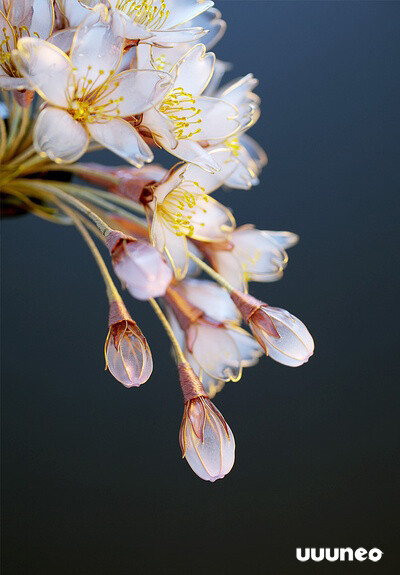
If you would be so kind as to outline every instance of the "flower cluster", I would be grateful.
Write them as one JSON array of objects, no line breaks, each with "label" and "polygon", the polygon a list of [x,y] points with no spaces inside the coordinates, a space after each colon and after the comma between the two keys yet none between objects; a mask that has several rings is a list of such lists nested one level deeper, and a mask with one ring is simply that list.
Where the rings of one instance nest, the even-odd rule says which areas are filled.
[{"label": "flower cluster", "polygon": [[[304,364],[314,352],[313,340],[303,323],[286,311],[257,300],[248,293],[249,282],[272,282],[281,278],[288,261],[286,250],[296,244],[298,237],[289,232],[259,230],[250,224],[238,226],[231,211],[212,196],[222,186],[246,191],[259,183],[259,174],[268,161],[263,150],[246,132],[260,119],[260,100],[254,92],[258,81],[250,74],[221,86],[223,75],[230,67],[209,51],[225,33],[226,24],[211,0],[27,0],[0,0],[0,185],[3,215],[29,212],[54,222],[75,225],[92,252],[104,279],[109,303],[109,330],[105,345],[106,368],[126,388],[142,386],[150,377],[154,365],[148,342],[127,310],[94,238],[105,244],[115,275],[133,298],[149,301],[171,340],[184,399],[184,413],[180,433],[181,452],[197,475],[210,482],[225,476],[234,465],[235,443],[232,431],[211,400],[229,381],[239,381],[245,368],[255,365],[263,354],[284,365],[295,367]],[[125,165],[109,167],[98,163],[78,162],[86,152],[106,148],[125,161]],[[163,148],[175,161],[170,170],[152,163],[157,148]]]}]

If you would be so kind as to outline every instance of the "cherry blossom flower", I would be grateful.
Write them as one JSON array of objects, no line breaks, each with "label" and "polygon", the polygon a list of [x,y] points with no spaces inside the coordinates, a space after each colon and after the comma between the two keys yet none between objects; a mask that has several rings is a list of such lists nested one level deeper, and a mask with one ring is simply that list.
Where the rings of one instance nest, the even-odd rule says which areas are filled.
[{"label": "cherry blossom flower", "polygon": [[225,177],[226,169],[232,170],[232,165],[225,164],[225,159],[230,155],[227,150],[223,149],[212,152],[211,157],[220,163],[222,167],[220,171],[213,174],[208,173],[193,164],[185,164],[170,172],[169,176],[159,184],[153,187],[153,195],[149,197],[145,206],[151,224],[150,233],[150,239],[160,252],[165,253],[172,264],[176,279],[182,279],[187,274],[188,258],[188,251],[187,238],[195,239],[207,242],[220,242],[226,239],[226,234],[233,230],[236,225],[231,211],[208,195],[220,186]]},{"label": "cherry blossom flower", "polygon": [[287,264],[288,258],[285,250],[298,242],[298,235],[288,232],[259,231],[249,224],[238,228],[229,235],[224,244],[202,244],[202,248],[215,269],[234,287],[245,292],[249,281],[266,282],[272,282],[280,279]]},{"label": "cherry blossom flower", "polygon": [[123,38],[114,34],[104,9],[93,10],[91,15],[77,31],[69,57],[56,47],[45,41],[34,38],[24,38],[18,41],[18,51],[14,51],[14,59],[24,76],[47,103],[39,115],[35,126],[34,141],[37,152],[56,162],[73,162],[83,155],[87,148],[90,137],[137,167],[154,159],[149,147],[142,139],[133,126],[122,118],[141,113],[163,97],[168,90],[170,79],[168,74],[151,70],[131,70],[115,75],[122,54]]},{"label": "cherry blossom flower", "polygon": [[28,80],[23,77],[13,61],[12,56],[13,51],[16,47],[19,39],[26,37],[47,39],[50,35],[52,31],[54,22],[54,15],[53,2],[50,0],[0,0],[0,88],[8,90],[22,90],[30,87]]},{"label": "cherry blossom flower", "polygon": [[160,104],[145,112],[143,116],[142,126],[150,131],[155,142],[180,159],[193,163],[210,172],[218,171],[221,167],[200,144],[204,142],[220,142],[226,140],[240,129],[239,112],[235,106],[218,98],[201,96],[212,76],[215,57],[213,53],[206,53],[204,45],[198,44],[190,50],[174,65],[170,72],[174,77],[172,88]]}]

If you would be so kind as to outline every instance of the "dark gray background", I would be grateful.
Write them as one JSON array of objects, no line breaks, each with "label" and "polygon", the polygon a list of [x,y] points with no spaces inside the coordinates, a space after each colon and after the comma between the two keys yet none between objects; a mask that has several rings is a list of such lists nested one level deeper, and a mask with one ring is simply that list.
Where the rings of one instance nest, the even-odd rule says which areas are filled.
[{"label": "dark gray background", "polygon": [[[396,447],[399,407],[397,294],[398,188],[396,176],[399,153],[399,2],[272,2],[227,0],[217,3],[229,24],[227,34],[216,50],[221,59],[234,62],[236,76],[251,71],[259,78],[264,113],[252,133],[265,147],[271,159],[259,187],[249,192],[219,192],[216,196],[234,209],[239,223],[254,222],[259,228],[295,230],[302,242],[290,252],[290,263],[284,279],[276,284],[254,285],[253,292],[271,304],[287,308],[304,320],[316,340],[316,356],[304,367],[292,370],[263,359],[257,367],[246,371],[241,382],[228,385],[215,401],[235,431],[238,458],[231,475],[213,485],[199,480],[179,457],[178,431],[183,408],[167,340],[147,304],[127,300],[132,313],[151,343],[156,369],[150,381],[138,390],[126,390],[103,371],[103,344],[106,333],[107,307],[101,279],[87,249],[73,229],[55,226],[29,216],[3,222],[3,459],[4,575],[136,574],[271,573],[393,573],[399,568]],[[380,563],[300,564],[295,560],[295,547],[379,547],[385,554]]]}]

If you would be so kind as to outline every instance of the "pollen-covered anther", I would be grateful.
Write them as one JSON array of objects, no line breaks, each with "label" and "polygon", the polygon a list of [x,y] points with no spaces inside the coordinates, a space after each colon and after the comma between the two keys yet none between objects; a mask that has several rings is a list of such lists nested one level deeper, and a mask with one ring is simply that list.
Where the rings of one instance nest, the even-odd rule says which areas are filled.
[{"label": "pollen-covered anther", "polygon": [[123,12],[129,17],[133,19],[136,24],[150,28],[153,30],[160,30],[164,25],[168,19],[170,12],[166,7],[166,0],[118,0],[115,8]]},{"label": "pollen-covered anther", "polygon": [[167,116],[174,123],[174,134],[178,140],[188,139],[201,132],[201,128],[194,128],[194,126],[200,124],[203,120],[197,116],[201,113],[201,109],[195,107],[196,101],[191,93],[186,92],[182,87],[177,87],[165,98],[160,107],[160,111]]}]

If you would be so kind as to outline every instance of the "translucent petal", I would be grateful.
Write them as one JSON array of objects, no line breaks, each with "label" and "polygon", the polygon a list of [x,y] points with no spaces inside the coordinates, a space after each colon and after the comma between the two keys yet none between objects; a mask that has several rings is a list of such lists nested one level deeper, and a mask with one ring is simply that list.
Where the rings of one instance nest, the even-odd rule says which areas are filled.
[{"label": "translucent petal", "polygon": [[191,216],[191,224],[193,227],[193,232],[191,236],[195,239],[203,241],[225,241],[227,233],[231,232],[235,227],[235,221],[232,212],[222,204],[218,202],[209,196],[201,196],[196,199],[196,206],[191,210],[186,210]]},{"label": "translucent petal", "polygon": [[203,188],[205,193],[207,194],[211,193],[220,187],[235,169],[237,164],[236,160],[232,158],[231,150],[226,148],[219,148],[209,152],[210,155],[221,168],[218,172],[211,173],[207,172],[194,164],[188,164],[184,173],[184,180],[196,182]]},{"label": "translucent petal", "polygon": [[183,293],[186,299],[193,305],[201,309],[209,317],[218,322],[230,321],[235,322],[239,321],[240,314],[226,291],[217,284],[212,281],[188,278],[180,284],[179,288]]},{"label": "translucent petal", "polygon": [[168,30],[153,31],[153,32],[148,42],[153,43],[158,46],[164,47],[168,49],[176,43],[187,43],[195,41],[203,37],[204,35],[204,29],[197,27],[191,28],[175,28]]},{"label": "translucent petal", "polygon": [[137,337],[131,332],[126,332],[119,342],[118,350],[116,349],[112,337],[109,339],[106,350],[107,367],[113,376],[126,387],[137,387],[146,382],[149,378],[153,369],[153,364],[151,352],[144,338]]},{"label": "translucent petal", "polygon": [[173,268],[175,277],[178,281],[184,278],[187,272],[188,264],[188,254],[186,237],[181,235],[177,235],[171,230],[164,226],[165,242],[165,252]]},{"label": "translucent petal", "polygon": [[212,76],[216,56],[212,53],[206,53],[205,45],[199,44],[189,50],[175,65],[176,76],[175,83],[175,87],[183,88],[184,91],[192,95],[200,95],[206,88]]},{"label": "translucent petal", "polygon": [[253,366],[257,363],[259,359],[264,353],[261,347],[251,334],[239,327],[235,326],[229,326],[229,335],[233,338],[239,350],[243,367],[248,367]]},{"label": "translucent petal", "polygon": [[137,299],[143,300],[164,295],[167,288],[172,278],[172,273],[164,259],[158,251],[154,247],[147,243],[138,241],[129,243],[125,246],[123,255],[113,262],[115,273],[126,286],[129,292]]},{"label": "translucent petal", "polygon": [[37,119],[34,132],[34,144],[37,151],[42,155],[47,155],[52,161],[59,162],[72,162],[77,160],[85,153],[89,140],[87,132],[81,124],[77,122],[64,110],[49,106],[42,110]]},{"label": "translucent petal", "polygon": [[149,147],[137,132],[134,127],[124,120],[117,117],[111,118],[106,123],[92,123],[88,124],[88,128],[92,137],[104,146],[136,167],[142,167],[145,162],[151,162],[154,157]]},{"label": "translucent petal", "polygon": [[49,0],[33,0],[33,14],[30,27],[30,35],[37,35],[43,39],[47,39],[50,35],[52,31],[54,23],[54,13],[53,2]]},{"label": "translucent petal", "polygon": [[204,371],[214,378],[227,381],[231,380],[236,381],[241,377],[241,366],[240,353],[235,342],[224,327],[199,323],[195,325],[196,332],[193,345],[192,353],[195,359]]},{"label": "translucent petal", "polygon": [[25,78],[17,78],[11,77],[5,74],[2,74],[0,70],[0,89],[11,90],[24,89],[29,88],[29,84]]},{"label": "translucent petal", "polygon": [[200,14],[213,6],[214,2],[210,0],[166,0],[167,9],[170,11],[167,21],[163,28],[171,28],[180,24],[190,21]]},{"label": "translucent petal", "polygon": [[104,4],[99,4],[96,8],[92,10],[76,31],[71,49],[70,56],[74,69],[74,73],[77,80],[84,79],[78,86],[87,85],[90,80],[92,89],[104,83],[111,75],[117,71],[122,56],[124,39],[113,30],[113,23],[111,18],[107,19],[107,10]]},{"label": "translucent petal", "polygon": [[38,92],[41,97],[51,103],[61,107],[67,107],[67,86],[72,67],[70,60],[61,50],[44,40],[32,38],[24,38],[19,40],[18,45],[18,52],[14,52],[14,58],[19,68],[35,90]]},{"label": "translucent petal", "polygon": [[220,166],[210,154],[201,146],[197,142],[190,140],[178,140],[176,147],[169,147],[164,140],[162,144],[165,150],[166,150],[176,157],[185,161],[193,163],[205,170],[213,173],[219,170]]},{"label": "translucent petal", "polygon": [[207,412],[205,421],[203,443],[194,432],[191,423],[187,419],[184,424],[183,433],[186,448],[185,453],[185,457],[191,468],[201,478],[213,482],[224,477],[233,467],[235,455],[235,441],[231,429],[227,426],[228,435],[218,417],[213,413]]},{"label": "translucent petal", "polygon": [[[249,321],[253,332],[267,351],[269,356],[276,361],[285,365],[293,367],[297,367],[308,361],[314,350],[314,343],[312,338],[305,325],[298,319],[286,311],[279,308],[266,307],[261,309],[251,317],[255,318]],[[261,324],[257,322],[257,314],[264,313],[272,320],[280,338],[272,337],[263,330]]]},{"label": "translucent petal", "polygon": [[57,0],[57,3],[61,11],[67,20],[70,27],[75,27],[79,26],[82,22],[88,15],[88,8],[84,6],[84,3],[76,0]]},{"label": "translucent petal", "polygon": [[220,11],[214,8],[210,8],[195,18],[191,23],[192,25],[201,27],[209,32],[202,38],[202,42],[208,50],[215,46],[225,33],[226,29],[226,22],[220,17],[222,16]]},{"label": "translucent petal", "polygon": [[96,105],[106,105],[111,98],[115,101],[122,98],[114,109],[113,114],[125,117],[135,115],[142,113],[163,99],[167,92],[171,83],[171,77],[166,73],[153,70],[128,70],[116,75],[113,79],[112,84],[116,85],[112,92],[108,91],[106,95],[96,101]]},{"label": "translucent petal", "polygon": [[242,266],[240,262],[233,252],[228,250],[212,250],[210,253],[210,259],[215,270],[237,290],[247,292],[247,282],[245,278]]},{"label": "translucent petal", "polygon": [[143,118],[142,125],[150,130],[156,142],[165,148],[171,150],[177,146],[177,141],[173,131],[174,127],[173,123],[168,118],[162,114],[155,108],[145,111]]}]

